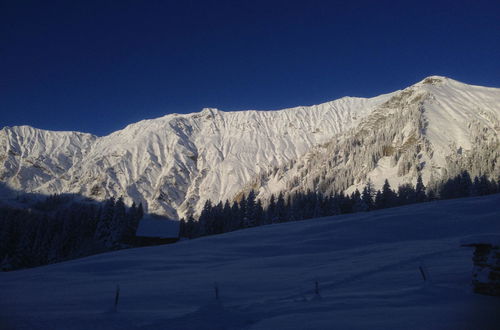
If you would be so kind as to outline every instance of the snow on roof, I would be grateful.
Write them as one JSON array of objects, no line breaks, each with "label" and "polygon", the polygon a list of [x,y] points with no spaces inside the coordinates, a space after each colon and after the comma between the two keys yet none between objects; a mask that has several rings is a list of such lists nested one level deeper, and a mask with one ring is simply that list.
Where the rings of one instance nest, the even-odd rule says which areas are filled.
[{"label": "snow on roof", "polygon": [[180,222],[160,218],[144,217],[139,223],[138,228],[136,232],[136,236],[145,237],[175,238],[179,236]]},{"label": "snow on roof", "polygon": [[460,242],[460,244],[464,246],[485,245],[500,246],[500,235],[492,234],[488,234],[490,235],[480,235],[470,236],[463,238]]}]

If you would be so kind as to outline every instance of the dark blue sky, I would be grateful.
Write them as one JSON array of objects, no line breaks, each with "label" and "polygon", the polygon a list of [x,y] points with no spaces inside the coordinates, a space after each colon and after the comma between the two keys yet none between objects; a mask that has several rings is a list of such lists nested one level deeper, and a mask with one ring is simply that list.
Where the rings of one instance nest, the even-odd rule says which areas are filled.
[{"label": "dark blue sky", "polygon": [[256,109],[273,109],[320,103],[347,95],[369,97],[405,87],[433,74],[444,75],[467,83],[500,87],[500,1],[492,1],[281,1],[22,1],[0,0],[0,127],[25,124],[47,129],[83,131],[103,135],[145,118],[152,118],[174,112],[183,113],[198,111],[203,107],[215,107],[225,110]]}]

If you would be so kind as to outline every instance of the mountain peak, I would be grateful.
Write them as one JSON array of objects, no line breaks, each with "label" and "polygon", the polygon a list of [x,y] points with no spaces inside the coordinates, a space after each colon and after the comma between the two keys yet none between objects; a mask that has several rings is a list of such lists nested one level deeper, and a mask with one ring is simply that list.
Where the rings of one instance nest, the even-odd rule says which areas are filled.
[{"label": "mountain peak", "polygon": [[452,79],[443,76],[433,75],[425,78],[421,81],[416,84],[419,85],[437,85],[446,83],[450,81]]},{"label": "mountain peak", "polygon": [[201,112],[202,115],[213,115],[221,110],[218,109],[216,108],[203,108]]}]

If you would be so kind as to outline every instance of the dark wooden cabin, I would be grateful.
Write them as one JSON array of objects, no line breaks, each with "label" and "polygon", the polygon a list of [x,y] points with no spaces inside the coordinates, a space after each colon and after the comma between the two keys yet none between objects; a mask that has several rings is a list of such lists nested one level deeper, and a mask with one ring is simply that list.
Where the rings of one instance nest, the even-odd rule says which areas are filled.
[{"label": "dark wooden cabin", "polygon": [[168,220],[164,218],[144,217],[139,223],[136,233],[136,242],[137,246],[149,246],[167,244],[176,243],[179,239],[180,222],[176,221]]}]

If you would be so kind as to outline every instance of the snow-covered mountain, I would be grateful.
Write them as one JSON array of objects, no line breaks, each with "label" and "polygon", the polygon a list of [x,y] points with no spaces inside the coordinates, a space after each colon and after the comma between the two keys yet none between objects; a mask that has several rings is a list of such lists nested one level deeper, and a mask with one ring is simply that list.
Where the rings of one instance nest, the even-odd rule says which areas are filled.
[{"label": "snow-covered mountain", "polygon": [[445,179],[466,170],[473,176],[485,174],[494,178],[500,178],[500,89],[467,85],[448,78],[435,76],[427,78],[420,82],[399,92],[393,93],[389,99],[377,107],[366,116],[351,130],[339,133],[327,143],[314,147],[290,166],[284,166],[273,170],[255,179],[260,189],[260,196],[265,197],[272,193],[310,190],[325,193],[340,191],[352,192],[356,188],[362,189],[370,179],[377,190],[387,178],[393,187],[406,183],[415,183],[418,173],[423,176],[424,182],[432,186],[441,179]]},{"label": "snow-covered mountain", "polygon": [[174,114],[155,119],[141,121],[104,137],[75,132],[52,132],[25,126],[3,128],[0,132],[0,181],[13,190],[46,193],[78,193],[99,199],[123,195],[127,202],[142,202],[148,211],[176,218],[199,212],[206,198],[215,201],[236,198],[250,189],[257,189],[263,198],[273,192],[308,188],[317,190],[350,189],[364,184],[369,177],[378,186],[386,176],[394,184],[414,180],[418,172],[422,172],[426,183],[434,176],[450,173],[462,168],[499,176],[500,89],[467,85],[447,78],[434,76],[426,79],[406,89],[372,98],[358,98],[348,97],[315,106],[294,108],[276,111],[246,111],[228,112],[212,109],[186,115]]}]

